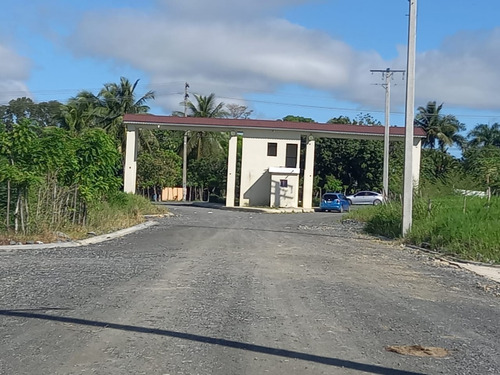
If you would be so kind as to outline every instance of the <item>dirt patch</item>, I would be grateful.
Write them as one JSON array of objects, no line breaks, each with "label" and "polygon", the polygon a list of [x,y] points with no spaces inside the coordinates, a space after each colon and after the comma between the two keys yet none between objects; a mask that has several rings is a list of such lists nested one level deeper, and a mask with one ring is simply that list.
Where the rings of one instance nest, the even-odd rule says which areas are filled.
[{"label": "dirt patch", "polygon": [[449,351],[443,348],[437,347],[429,347],[418,345],[408,345],[404,346],[388,346],[385,348],[387,351],[394,352],[399,354],[423,357],[445,357],[449,355]]}]

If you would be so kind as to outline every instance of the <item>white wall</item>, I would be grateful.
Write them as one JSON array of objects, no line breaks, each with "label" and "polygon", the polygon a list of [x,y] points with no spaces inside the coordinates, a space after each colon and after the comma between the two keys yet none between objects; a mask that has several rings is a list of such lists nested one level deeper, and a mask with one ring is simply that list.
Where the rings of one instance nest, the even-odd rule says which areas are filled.
[{"label": "white wall", "polygon": [[[270,198],[270,207],[279,207],[298,208],[299,174],[278,174],[274,173],[271,175]],[[287,187],[280,187],[280,180],[287,180]]]},{"label": "white wall", "polygon": [[[286,153],[286,143],[292,143],[297,145],[297,163],[296,167],[299,167],[300,141],[300,134],[280,131],[260,131],[245,131],[243,138],[242,151],[240,194],[240,206],[270,206],[271,186],[271,176],[268,171],[269,167],[285,167]],[[277,156],[267,156],[268,146],[268,142],[272,142],[277,143]]]}]

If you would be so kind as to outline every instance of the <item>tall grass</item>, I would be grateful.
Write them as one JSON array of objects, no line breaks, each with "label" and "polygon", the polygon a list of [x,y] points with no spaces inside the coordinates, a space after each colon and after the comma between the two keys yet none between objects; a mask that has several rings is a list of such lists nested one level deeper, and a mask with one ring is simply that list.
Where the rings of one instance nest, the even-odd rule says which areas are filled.
[{"label": "tall grass", "polygon": [[[415,198],[413,208],[412,227],[403,240],[405,243],[426,247],[447,254],[470,260],[500,263],[500,197],[492,197],[489,205],[486,198],[445,195],[433,199],[425,198]],[[390,203],[385,205],[355,211],[349,216],[367,223],[365,229],[369,233],[395,238],[401,238],[401,222],[402,208],[400,203]]]},{"label": "tall grass", "polygon": [[87,231],[92,231],[98,234],[103,233],[107,233],[135,225],[145,221],[144,215],[151,214],[161,214],[166,213],[166,209],[161,206],[155,206],[147,199],[141,196],[121,192],[117,192],[108,197],[106,200],[95,203],[89,206],[89,210],[87,226],[81,229]]},{"label": "tall grass", "polygon": [[88,236],[89,231],[98,234],[103,234],[135,225],[145,221],[145,215],[150,214],[163,214],[167,212],[165,208],[161,206],[154,205],[147,199],[141,196],[119,192],[114,192],[103,199],[88,206],[87,220],[85,225],[78,225],[69,220],[58,222],[56,226],[49,218],[46,220],[40,220],[33,226],[34,230],[28,234],[16,234],[12,232],[4,233],[0,232],[0,243],[5,243],[11,240],[23,242],[26,240],[39,240],[45,242],[50,242],[56,240],[58,236],[54,233],[60,232],[64,233],[73,239],[80,239]]}]

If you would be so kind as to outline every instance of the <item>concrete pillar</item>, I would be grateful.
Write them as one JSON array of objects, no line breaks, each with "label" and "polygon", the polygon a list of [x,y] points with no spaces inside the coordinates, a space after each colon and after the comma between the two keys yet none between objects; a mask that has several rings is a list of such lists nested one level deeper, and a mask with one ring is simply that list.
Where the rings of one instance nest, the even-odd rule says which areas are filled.
[{"label": "concrete pillar", "polygon": [[135,194],[136,190],[137,159],[137,155],[138,129],[133,125],[127,125],[126,140],[126,152],[125,156],[124,177],[124,192],[131,193]]},{"label": "concrete pillar", "polygon": [[228,159],[227,166],[227,174],[226,197],[226,207],[234,207],[235,203],[236,174],[237,156],[237,140],[238,138],[236,134],[231,133],[231,137],[229,141]]},{"label": "concrete pillar", "polygon": [[313,184],[314,180],[314,171],[315,149],[315,141],[311,135],[306,146],[305,164],[304,173],[303,188],[303,192],[302,205],[304,209],[311,209],[312,207]]},{"label": "concrete pillar", "polygon": [[413,164],[412,173],[413,177],[414,189],[418,189],[419,181],[420,168],[421,156],[421,146],[422,140],[423,139],[414,137],[413,142],[412,162]]}]

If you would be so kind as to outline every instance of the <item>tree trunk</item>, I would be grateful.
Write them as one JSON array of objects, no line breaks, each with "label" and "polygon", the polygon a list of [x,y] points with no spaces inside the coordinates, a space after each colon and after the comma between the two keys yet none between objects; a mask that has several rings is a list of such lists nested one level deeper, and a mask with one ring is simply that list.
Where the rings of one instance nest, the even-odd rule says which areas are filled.
[{"label": "tree trunk", "polygon": [[6,217],[6,230],[9,231],[10,229],[10,213],[11,195],[11,183],[10,179],[8,180],[7,181],[7,198]]},{"label": "tree trunk", "polygon": [[19,225],[19,218],[20,200],[20,195],[19,193],[17,199],[16,203],[16,207],[14,215],[14,227],[15,233],[18,233]]},{"label": "tree trunk", "polygon": [[77,206],[78,198],[77,200],[78,194],[78,187],[76,184],[74,192],[73,207],[73,213],[72,222],[74,225],[77,219]]},{"label": "tree trunk", "polygon": [[21,230],[23,234],[26,234],[25,217],[25,198],[26,200],[25,194],[25,190],[24,188],[20,190],[20,218]]},{"label": "tree trunk", "polygon": [[29,232],[30,215],[29,214],[29,203],[28,198],[29,200],[29,195],[27,189],[25,189],[24,195],[24,199],[25,217],[25,228],[26,232]]}]

